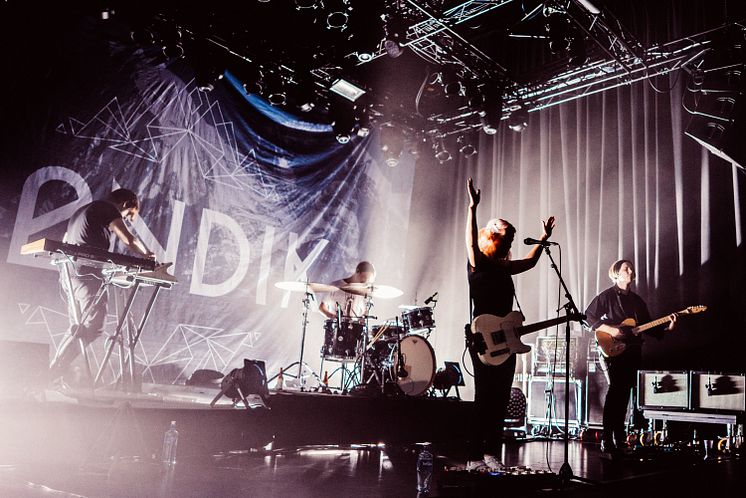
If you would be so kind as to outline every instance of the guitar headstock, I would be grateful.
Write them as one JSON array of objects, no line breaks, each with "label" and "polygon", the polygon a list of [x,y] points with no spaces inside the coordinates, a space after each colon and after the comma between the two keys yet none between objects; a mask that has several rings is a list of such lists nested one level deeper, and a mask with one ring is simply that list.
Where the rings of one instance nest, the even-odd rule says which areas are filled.
[{"label": "guitar headstock", "polygon": [[694,306],[690,306],[681,312],[683,314],[695,314],[703,312],[707,310],[707,306],[703,305],[696,305]]}]

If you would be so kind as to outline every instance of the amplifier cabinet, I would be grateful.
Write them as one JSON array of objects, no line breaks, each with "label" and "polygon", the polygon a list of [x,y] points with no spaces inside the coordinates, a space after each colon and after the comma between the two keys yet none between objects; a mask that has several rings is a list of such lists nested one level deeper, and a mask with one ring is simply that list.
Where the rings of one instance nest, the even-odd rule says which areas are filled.
[{"label": "amplifier cabinet", "polygon": [[[533,425],[553,423],[560,425],[564,424],[565,416],[565,379],[546,377],[535,377],[530,380],[528,403],[528,422]],[[570,404],[569,409],[569,419],[568,424],[575,427],[579,426],[582,419],[582,408],[581,399],[582,389],[580,380],[571,379],[569,387]]]},{"label": "amplifier cabinet", "polygon": [[690,390],[689,385],[690,377],[688,371],[655,371],[639,370],[638,375],[638,409],[647,409],[687,410],[690,406],[689,394]]},{"label": "amplifier cabinet", "polygon": [[691,371],[692,409],[699,410],[734,412],[746,412],[746,374],[731,374]]}]

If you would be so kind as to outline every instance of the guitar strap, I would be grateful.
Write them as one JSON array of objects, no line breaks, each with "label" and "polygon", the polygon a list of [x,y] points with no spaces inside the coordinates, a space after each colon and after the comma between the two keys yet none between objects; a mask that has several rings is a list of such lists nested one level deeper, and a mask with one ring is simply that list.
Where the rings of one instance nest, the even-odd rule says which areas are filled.
[{"label": "guitar strap", "polygon": [[633,317],[628,314],[622,303],[620,296],[620,292],[617,288],[617,290],[615,293],[616,299],[622,313],[625,318],[634,318],[635,322],[639,324],[639,320],[637,314],[637,310],[634,310]]}]

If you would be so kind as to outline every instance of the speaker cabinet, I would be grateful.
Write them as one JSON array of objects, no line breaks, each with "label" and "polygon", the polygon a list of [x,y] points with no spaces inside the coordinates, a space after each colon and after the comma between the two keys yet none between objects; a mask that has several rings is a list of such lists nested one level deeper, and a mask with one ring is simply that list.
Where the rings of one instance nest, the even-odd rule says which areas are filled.
[{"label": "speaker cabinet", "polygon": [[[548,377],[533,377],[530,382],[528,411],[529,423],[535,425],[548,424],[550,420],[558,425],[563,425],[565,420],[565,379]],[[580,425],[582,412],[581,395],[581,381],[571,379],[569,387],[570,404],[569,409],[569,424],[576,427]]]},{"label": "speaker cabinet", "polygon": [[687,371],[651,371],[639,370],[638,375],[638,408],[643,409],[685,410],[689,408],[689,375]]},{"label": "speaker cabinet", "polygon": [[602,427],[603,419],[603,409],[606,395],[609,386],[606,372],[599,358],[589,358],[586,378],[585,401],[585,422],[589,428],[598,428]]},{"label": "speaker cabinet", "polygon": [[692,371],[691,375],[692,397],[692,410],[705,410],[735,412],[746,412],[746,374],[728,374]]}]

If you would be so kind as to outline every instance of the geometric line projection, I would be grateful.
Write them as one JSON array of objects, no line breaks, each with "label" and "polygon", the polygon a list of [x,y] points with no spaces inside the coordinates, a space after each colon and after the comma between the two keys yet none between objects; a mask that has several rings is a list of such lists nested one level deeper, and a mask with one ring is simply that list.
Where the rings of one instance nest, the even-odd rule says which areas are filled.
[{"label": "geometric line projection", "polygon": [[69,116],[67,123],[58,125],[57,132],[69,133],[74,137],[108,145],[111,149],[164,166],[166,158],[178,148],[189,150],[203,179],[243,191],[249,191],[263,200],[276,203],[281,200],[271,180],[256,159],[256,151],[252,146],[246,154],[239,150],[233,123],[224,119],[220,103],[211,100],[205,92],[198,91],[193,80],[179,88],[176,83],[171,83],[171,88],[162,91],[160,98],[141,99],[129,112],[124,111],[118,98],[114,97],[85,122]]},{"label": "geometric line projection", "polygon": [[148,370],[156,366],[166,364],[177,364],[181,367],[172,382],[184,376],[186,372],[202,369],[209,369],[222,371],[247,349],[253,348],[261,334],[257,332],[227,331],[221,328],[202,326],[191,324],[178,324],[168,337],[164,339],[163,347],[151,358],[145,357],[145,351],[141,350],[142,357],[137,360]]}]

